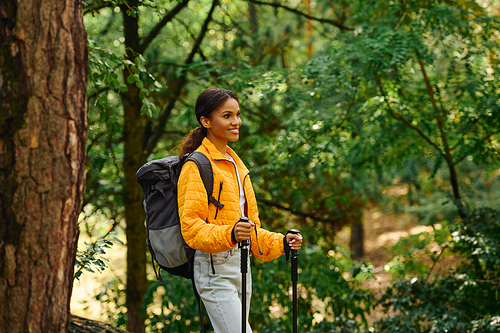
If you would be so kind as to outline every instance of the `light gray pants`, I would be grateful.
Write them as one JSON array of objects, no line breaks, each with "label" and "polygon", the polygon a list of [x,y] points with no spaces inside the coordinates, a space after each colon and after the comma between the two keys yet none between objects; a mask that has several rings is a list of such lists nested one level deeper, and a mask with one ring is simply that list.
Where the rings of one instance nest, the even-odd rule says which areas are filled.
[{"label": "light gray pants", "polygon": [[[242,275],[240,269],[240,265],[241,251],[237,248],[233,250],[212,254],[215,275],[212,270],[210,254],[200,251],[196,251],[194,259],[194,279],[196,287],[206,309],[215,332],[216,333],[237,333],[242,332],[241,324],[242,322],[242,308],[241,304],[242,290]],[[252,284],[251,279],[250,266],[247,273],[246,302],[246,309],[247,327],[246,332],[251,333],[251,328],[248,322]]]}]

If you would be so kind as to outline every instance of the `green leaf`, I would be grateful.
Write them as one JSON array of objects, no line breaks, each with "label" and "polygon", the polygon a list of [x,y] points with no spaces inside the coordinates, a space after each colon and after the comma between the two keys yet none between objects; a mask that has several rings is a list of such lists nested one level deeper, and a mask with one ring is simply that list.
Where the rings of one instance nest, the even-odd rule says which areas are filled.
[{"label": "green leaf", "polygon": [[[100,115],[100,120],[101,122],[105,122],[108,116],[107,112],[105,110],[101,110]],[[89,245],[88,243],[87,245]]]}]

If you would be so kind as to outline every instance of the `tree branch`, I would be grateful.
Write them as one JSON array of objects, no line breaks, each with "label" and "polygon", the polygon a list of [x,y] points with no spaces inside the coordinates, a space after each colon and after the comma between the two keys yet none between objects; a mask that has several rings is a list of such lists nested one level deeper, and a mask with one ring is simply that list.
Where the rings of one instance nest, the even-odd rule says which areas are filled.
[{"label": "tree branch", "polygon": [[268,206],[274,207],[279,209],[287,211],[295,215],[303,217],[310,218],[317,221],[330,223],[334,224],[338,222],[339,222],[340,218],[335,218],[327,219],[316,216],[306,213],[294,210],[281,205],[270,201],[260,199],[259,202],[264,204]]},{"label": "tree branch", "polygon": [[438,107],[434,96],[434,92],[432,86],[428,77],[426,73],[425,67],[421,58],[417,51],[416,53],[419,63],[427,89],[429,95],[435,112],[436,112],[436,118],[438,123],[438,127],[440,131],[441,137],[445,151],[444,156],[448,163],[453,165],[453,162],[450,147],[445,133],[443,120],[440,113],[444,116],[446,116],[446,111],[441,107],[441,113]]},{"label": "tree branch", "polygon": [[443,152],[437,144],[435,143],[416,126],[415,126],[401,115],[395,112],[394,111],[391,107],[389,103],[386,95],[381,83],[380,78],[376,78],[377,84],[387,106],[388,110],[390,114],[394,119],[402,121],[406,126],[414,130],[425,140],[435,148],[438,152],[444,156]]},{"label": "tree branch", "polygon": [[[464,143],[465,139],[464,136],[468,136],[469,133],[473,130],[475,126],[479,124],[479,120],[481,120],[482,116],[483,115],[479,115],[479,116],[471,121],[470,120],[470,125],[467,127],[465,132],[463,132],[461,137],[459,141],[454,145],[449,148],[452,150],[454,150]],[[460,159],[454,162],[455,165],[458,164]]]},{"label": "tree branch", "polygon": [[89,13],[92,13],[92,15],[97,12],[103,8],[113,7],[117,6],[111,2],[104,2],[106,3],[101,3],[98,5],[92,6],[88,6],[88,7],[84,9],[83,14],[84,16]]},{"label": "tree branch", "polygon": [[149,45],[159,33],[163,27],[175,17],[187,4],[190,0],[183,0],[182,3],[177,4],[150,32],[144,39],[142,43],[139,46],[138,52],[142,54],[146,49]]},{"label": "tree branch", "polygon": [[[175,18],[177,22],[184,26],[187,32],[193,40],[196,40],[198,38],[189,30],[189,26],[184,22],[178,18]],[[203,60],[203,61],[207,61],[207,59],[205,55],[203,53],[201,49],[198,49],[198,53]]]},{"label": "tree branch", "polygon": [[306,13],[300,11],[296,9],[276,3],[270,3],[257,0],[248,0],[246,1],[261,5],[266,5],[271,6],[277,8],[281,8],[312,20],[323,23],[327,23],[332,25],[340,29],[340,30],[349,31],[353,31],[354,29],[350,27],[347,27],[342,24],[338,21],[333,20],[329,19],[319,18],[312,16]]},{"label": "tree branch", "polygon": [[[186,70],[183,68],[172,93],[172,97],[169,102],[165,110],[158,121],[158,124],[150,139],[145,144],[145,149],[148,153],[154,148],[165,130],[165,126],[169,117],[180,94],[182,89],[187,81],[186,74],[187,76]],[[214,0],[211,8],[203,25],[196,41],[192,49],[185,62],[184,68],[193,63],[194,56],[197,52],[207,32],[209,23],[211,22],[213,13],[220,0]]]},{"label": "tree branch", "polygon": [[[426,86],[434,109],[436,114],[436,118],[437,122],[444,148],[444,157],[448,165],[449,170],[450,174],[450,180],[455,200],[461,200],[461,198],[457,174],[453,160],[451,149],[446,136],[446,132],[444,128],[444,123],[442,117],[446,118],[446,111],[442,106],[441,110],[441,114],[437,106],[436,101],[434,97],[434,93],[428,77],[426,73],[425,67],[421,58],[417,50],[416,53]],[[465,214],[459,207],[459,213],[462,218],[465,218]]]},{"label": "tree branch", "polygon": [[92,99],[92,98],[96,97],[102,93],[110,90],[112,88],[108,87],[103,87],[105,88],[102,88],[98,90],[97,90],[92,94],[88,96],[88,100]]},{"label": "tree branch", "polygon": [[431,274],[435,267],[437,263],[440,259],[442,255],[443,255],[445,251],[449,246],[449,244],[448,244],[443,247],[442,247],[441,251],[434,261],[432,266],[425,278],[425,280],[427,283],[429,279]]},{"label": "tree branch", "polygon": [[129,332],[106,323],[93,320],[81,317],[75,315],[71,315],[71,319],[70,323],[68,327],[68,333],[96,333],[100,332],[119,333],[127,333]]}]

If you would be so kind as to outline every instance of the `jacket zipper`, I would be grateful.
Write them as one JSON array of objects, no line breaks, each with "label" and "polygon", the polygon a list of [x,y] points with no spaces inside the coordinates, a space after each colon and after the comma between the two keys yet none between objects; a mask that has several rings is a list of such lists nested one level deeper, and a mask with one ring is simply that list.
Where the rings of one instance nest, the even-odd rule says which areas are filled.
[{"label": "jacket zipper", "polygon": [[[220,199],[221,193],[222,192],[223,182],[220,182],[220,188],[219,190],[217,202],[220,203]],[[215,215],[214,220],[217,218],[217,214],[218,214],[219,209],[216,205],[216,211]]]}]

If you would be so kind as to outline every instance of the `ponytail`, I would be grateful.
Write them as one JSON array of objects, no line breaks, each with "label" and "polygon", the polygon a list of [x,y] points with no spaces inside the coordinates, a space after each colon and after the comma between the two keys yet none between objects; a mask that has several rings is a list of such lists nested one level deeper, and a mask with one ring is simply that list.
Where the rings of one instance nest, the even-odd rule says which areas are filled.
[{"label": "ponytail", "polygon": [[181,147],[181,151],[179,157],[180,158],[185,155],[185,154],[194,152],[201,144],[203,140],[207,135],[207,130],[204,126],[200,126],[195,129],[187,136],[183,142]]}]

